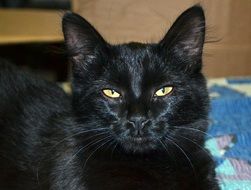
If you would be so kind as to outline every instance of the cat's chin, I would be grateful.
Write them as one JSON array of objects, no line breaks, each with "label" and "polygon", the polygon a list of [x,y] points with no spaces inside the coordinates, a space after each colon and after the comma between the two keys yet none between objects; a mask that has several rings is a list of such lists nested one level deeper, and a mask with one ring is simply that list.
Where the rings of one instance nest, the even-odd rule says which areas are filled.
[{"label": "cat's chin", "polygon": [[157,145],[156,144],[155,140],[151,138],[137,137],[129,137],[125,139],[124,138],[121,142],[121,145],[124,149],[126,152],[137,153],[146,153],[155,149]]}]

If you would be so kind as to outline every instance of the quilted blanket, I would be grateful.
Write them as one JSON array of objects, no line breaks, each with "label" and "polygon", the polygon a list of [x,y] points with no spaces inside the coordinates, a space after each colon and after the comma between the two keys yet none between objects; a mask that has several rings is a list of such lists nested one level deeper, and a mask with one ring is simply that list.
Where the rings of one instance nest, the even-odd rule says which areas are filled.
[{"label": "quilted blanket", "polygon": [[208,139],[205,146],[210,150],[215,159],[217,164],[216,173],[222,190],[251,190],[251,78],[243,78],[241,79],[219,79],[209,80],[208,85],[211,98],[211,111],[210,116],[211,120],[211,124],[208,131]]}]

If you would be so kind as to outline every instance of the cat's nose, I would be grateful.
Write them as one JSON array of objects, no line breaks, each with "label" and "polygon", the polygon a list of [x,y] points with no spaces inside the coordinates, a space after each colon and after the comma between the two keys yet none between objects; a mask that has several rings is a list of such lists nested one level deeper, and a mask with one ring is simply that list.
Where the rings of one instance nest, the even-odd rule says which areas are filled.
[{"label": "cat's nose", "polygon": [[149,120],[143,117],[133,117],[129,119],[128,122],[132,127],[138,130],[140,130],[144,128],[149,122]]}]

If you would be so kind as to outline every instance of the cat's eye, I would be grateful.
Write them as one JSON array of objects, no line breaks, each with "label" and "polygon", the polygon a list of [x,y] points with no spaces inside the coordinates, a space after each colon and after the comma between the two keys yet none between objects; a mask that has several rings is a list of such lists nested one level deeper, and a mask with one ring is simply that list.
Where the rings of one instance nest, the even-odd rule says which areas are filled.
[{"label": "cat's eye", "polygon": [[163,87],[156,91],[154,95],[154,96],[161,97],[165,96],[172,92],[173,88],[174,87],[168,86],[164,87]]},{"label": "cat's eye", "polygon": [[120,93],[119,93],[112,89],[103,89],[102,91],[104,95],[110,98],[114,98],[112,99],[119,98],[121,96]]}]

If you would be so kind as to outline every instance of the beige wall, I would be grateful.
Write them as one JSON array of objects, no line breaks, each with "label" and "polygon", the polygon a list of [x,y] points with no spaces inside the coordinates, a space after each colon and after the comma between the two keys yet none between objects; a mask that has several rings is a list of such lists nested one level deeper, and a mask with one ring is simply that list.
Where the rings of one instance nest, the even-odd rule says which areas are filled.
[{"label": "beige wall", "polygon": [[88,19],[104,36],[107,40],[113,43],[118,43],[131,41],[152,42],[156,42],[161,38],[177,17],[182,12],[189,7],[199,2],[204,7],[206,15],[208,29],[207,32],[207,38],[209,41],[214,40],[221,40],[216,43],[209,43],[205,45],[204,64],[205,73],[209,76],[236,76],[251,75],[251,0],[204,0],[200,1],[192,0],[108,0],[73,0],[73,10]]}]

